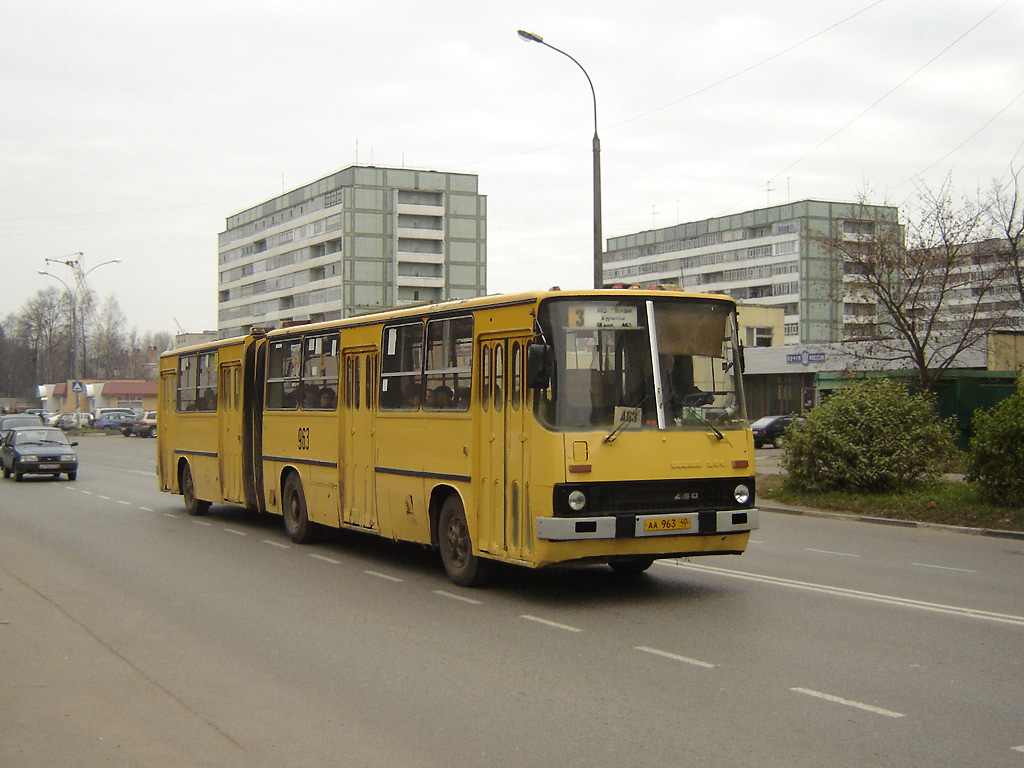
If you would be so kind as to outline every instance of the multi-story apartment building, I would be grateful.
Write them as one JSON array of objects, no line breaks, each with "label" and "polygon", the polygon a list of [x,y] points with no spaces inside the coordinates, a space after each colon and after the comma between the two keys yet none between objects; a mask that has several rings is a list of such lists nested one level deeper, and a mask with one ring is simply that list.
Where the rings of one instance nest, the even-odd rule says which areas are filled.
[{"label": "multi-story apartment building", "polygon": [[854,241],[869,235],[880,221],[898,226],[895,207],[811,200],[791,203],[611,238],[604,259],[604,285],[636,284],[644,287],[668,282],[692,291],[725,293],[745,303],[778,306],[784,309],[784,336],[786,344],[842,341],[859,334],[857,328],[873,316],[874,306],[864,307],[857,297],[836,298],[844,293],[844,268],[824,240],[837,237]]},{"label": "multi-story apartment building", "polygon": [[486,197],[478,193],[477,175],[420,170],[353,166],[228,217],[224,231],[219,236],[218,333],[222,338],[246,333],[252,326],[275,327],[290,323],[337,319],[402,304],[474,297],[486,293]]}]

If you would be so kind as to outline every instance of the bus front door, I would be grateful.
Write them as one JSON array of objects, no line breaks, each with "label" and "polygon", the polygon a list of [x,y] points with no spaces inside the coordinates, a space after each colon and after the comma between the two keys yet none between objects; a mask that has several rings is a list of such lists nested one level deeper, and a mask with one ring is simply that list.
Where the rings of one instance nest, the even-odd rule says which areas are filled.
[{"label": "bus front door", "polygon": [[525,352],[528,339],[483,340],[479,353],[482,369],[482,422],[480,454],[482,466],[479,502],[481,546],[485,551],[514,559],[524,558],[524,542],[528,541],[524,486],[528,435],[526,429],[526,403],[524,394]]},{"label": "bus front door", "polygon": [[377,357],[375,351],[344,351],[344,412],[342,416],[343,447],[342,493],[343,523],[373,530],[378,530],[374,463],[373,400],[376,393],[376,373]]},{"label": "bus front door", "polygon": [[220,365],[219,378],[219,402],[217,406],[218,417],[220,422],[218,454],[220,462],[220,472],[222,495],[225,500],[245,505],[247,501],[243,484],[243,463],[242,382],[241,363],[233,362]]}]

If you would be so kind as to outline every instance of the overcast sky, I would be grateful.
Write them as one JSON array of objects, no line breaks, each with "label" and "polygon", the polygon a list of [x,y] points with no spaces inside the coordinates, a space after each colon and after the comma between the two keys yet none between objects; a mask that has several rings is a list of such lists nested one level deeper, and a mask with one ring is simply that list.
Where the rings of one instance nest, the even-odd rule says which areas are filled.
[{"label": "overcast sky", "polygon": [[[0,317],[16,311],[41,288],[61,285],[37,271],[81,251],[91,287],[102,298],[113,293],[133,326],[142,332],[216,329],[217,237],[229,215],[354,164],[478,173],[480,192],[488,197],[488,292],[591,285],[593,100],[584,75],[570,60],[546,47],[521,41],[515,30],[527,28],[573,56],[587,69],[596,90],[602,157],[605,238],[807,198],[850,200],[867,188],[874,202],[904,203],[922,183],[935,189],[950,172],[957,188],[970,194],[1024,164],[1024,0],[723,0],[451,1],[108,0],[0,1],[0,275]],[[71,270],[59,263],[49,268],[71,283]]]}]

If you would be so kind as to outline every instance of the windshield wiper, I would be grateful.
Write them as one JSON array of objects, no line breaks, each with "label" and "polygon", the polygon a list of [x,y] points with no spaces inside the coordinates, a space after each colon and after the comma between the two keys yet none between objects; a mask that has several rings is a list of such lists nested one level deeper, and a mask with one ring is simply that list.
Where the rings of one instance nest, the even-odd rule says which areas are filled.
[{"label": "windshield wiper", "polygon": [[699,421],[712,431],[719,440],[724,440],[724,434],[719,430],[693,407],[684,403],[684,407]]},{"label": "windshield wiper", "polygon": [[[621,431],[631,423],[624,419],[614,428],[612,432],[605,437],[603,442],[613,442]],[[628,406],[632,409],[639,409],[643,407],[651,396],[648,392],[635,406]]]}]

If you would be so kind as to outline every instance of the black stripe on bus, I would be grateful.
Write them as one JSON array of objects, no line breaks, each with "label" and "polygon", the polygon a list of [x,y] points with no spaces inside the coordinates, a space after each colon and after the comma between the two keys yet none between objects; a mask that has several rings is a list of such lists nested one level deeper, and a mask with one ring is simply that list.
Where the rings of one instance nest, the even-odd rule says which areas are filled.
[{"label": "black stripe on bus", "polygon": [[333,468],[337,468],[337,462],[280,456],[262,455],[263,461],[272,461]]},{"label": "black stripe on bus", "polygon": [[175,449],[174,452],[176,454],[194,456],[212,457],[215,458],[219,455],[214,451],[205,451],[181,449]]},{"label": "black stripe on bus", "polygon": [[471,482],[471,477],[467,475],[461,475],[414,470],[387,467],[375,466],[375,472],[383,474],[390,474],[404,476],[456,481],[463,482]]}]

